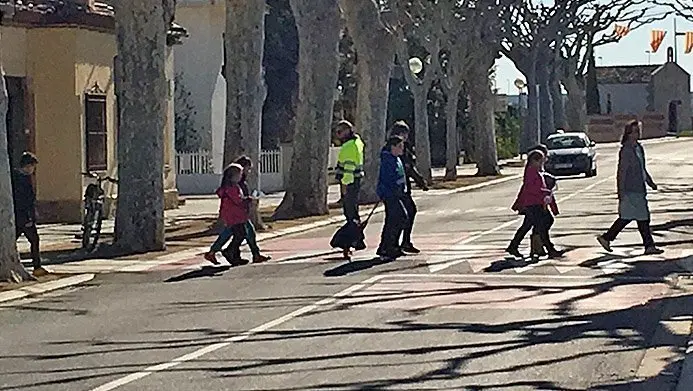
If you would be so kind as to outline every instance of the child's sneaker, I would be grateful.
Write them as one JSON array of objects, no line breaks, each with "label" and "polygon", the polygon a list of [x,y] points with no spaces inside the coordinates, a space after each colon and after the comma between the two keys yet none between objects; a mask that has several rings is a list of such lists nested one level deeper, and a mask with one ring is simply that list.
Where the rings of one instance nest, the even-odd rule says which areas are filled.
[{"label": "child's sneaker", "polygon": [[204,259],[212,263],[213,264],[218,265],[219,263],[219,262],[216,258],[216,257],[215,253],[210,251],[204,254]]}]

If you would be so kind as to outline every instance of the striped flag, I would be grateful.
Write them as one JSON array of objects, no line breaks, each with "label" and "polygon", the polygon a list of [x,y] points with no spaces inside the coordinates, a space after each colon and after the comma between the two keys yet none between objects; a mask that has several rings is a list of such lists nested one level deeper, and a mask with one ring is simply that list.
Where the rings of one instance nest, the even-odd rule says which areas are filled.
[{"label": "striped flag", "polygon": [[651,40],[650,45],[653,53],[657,51],[662,43],[666,35],[666,31],[660,30],[652,30],[651,33]]},{"label": "striped flag", "polygon": [[626,36],[630,31],[630,27],[616,24],[614,27],[614,33],[618,38],[622,38]]},{"label": "striped flag", "polygon": [[693,50],[693,32],[686,32],[685,35],[685,53],[687,54],[692,52]]}]

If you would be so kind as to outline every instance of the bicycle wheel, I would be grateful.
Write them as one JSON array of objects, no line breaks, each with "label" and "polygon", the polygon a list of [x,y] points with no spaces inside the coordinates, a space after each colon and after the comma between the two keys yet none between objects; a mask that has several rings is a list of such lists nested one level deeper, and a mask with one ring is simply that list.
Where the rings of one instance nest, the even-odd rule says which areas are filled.
[{"label": "bicycle wheel", "polygon": [[94,217],[94,208],[91,206],[87,206],[82,226],[82,248],[90,251],[91,233],[93,225]]},{"label": "bicycle wheel", "polygon": [[95,210],[95,217],[94,224],[92,228],[92,238],[91,247],[90,252],[95,248],[100,237],[101,230],[102,226],[103,216],[103,210],[101,205],[98,205]]}]

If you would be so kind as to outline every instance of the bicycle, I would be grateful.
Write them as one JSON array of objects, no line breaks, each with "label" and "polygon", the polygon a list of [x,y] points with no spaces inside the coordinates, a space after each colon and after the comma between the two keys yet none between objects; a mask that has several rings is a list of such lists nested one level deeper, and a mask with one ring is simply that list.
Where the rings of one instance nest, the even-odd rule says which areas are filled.
[{"label": "bicycle", "polygon": [[91,253],[95,248],[100,236],[104,212],[103,207],[105,200],[105,192],[102,186],[103,182],[109,182],[117,184],[119,180],[106,176],[102,177],[95,173],[87,172],[81,175],[91,178],[96,179],[97,183],[92,183],[87,186],[84,195],[84,208],[85,212],[82,227],[82,248]]}]

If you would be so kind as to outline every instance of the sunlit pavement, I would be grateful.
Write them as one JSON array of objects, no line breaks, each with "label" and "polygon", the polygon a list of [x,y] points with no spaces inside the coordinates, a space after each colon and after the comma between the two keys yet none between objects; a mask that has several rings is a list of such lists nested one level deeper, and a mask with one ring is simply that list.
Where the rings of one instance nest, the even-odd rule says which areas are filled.
[{"label": "sunlit pavement", "polygon": [[644,256],[634,224],[619,237],[609,255],[593,239],[616,219],[615,172],[616,148],[600,148],[599,175],[595,178],[567,178],[559,181],[559,215],[552,233],[557,244],[568,249],[565,259],[522,263],[507,262],[502,252],[520,220],[508,210],[520,185],[515,181],[467,193],[433,196],[420,201],[414,240],[424,252],[386,264],[373,259],[383,216],[375,216],[366,231],[369,248],[347,264],[327,246],[334,226],[262,243],[263,248],[275,257],[267,264],[233,268],[208,266],[193,254],[175,264],[158,266],[147,273],[116,273],[100,276],[85,286],[0,309],[0,322],[5,326],[0,341],[0,390],[374,390],[397,389],[426,390],[670,390],[676,385],[690,332],[693,303],[688,275],[693,269],[691,201],[693,197],[693,165],[684,159],[693,141],[646,145],[650,171],[661,189],[649,195],[656,241],[667,251],[662,256]]}]

